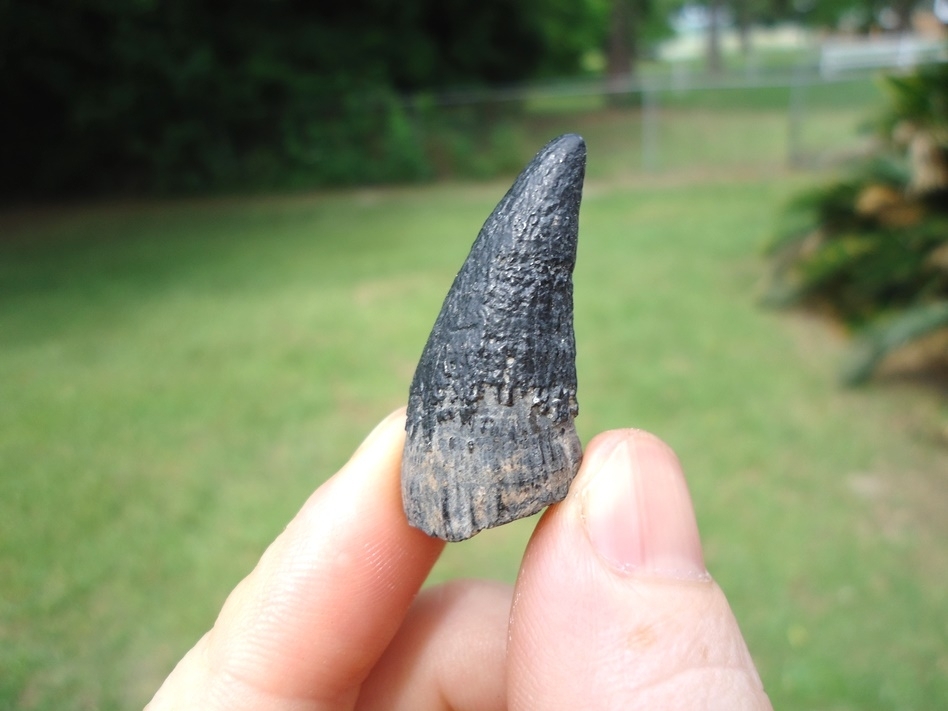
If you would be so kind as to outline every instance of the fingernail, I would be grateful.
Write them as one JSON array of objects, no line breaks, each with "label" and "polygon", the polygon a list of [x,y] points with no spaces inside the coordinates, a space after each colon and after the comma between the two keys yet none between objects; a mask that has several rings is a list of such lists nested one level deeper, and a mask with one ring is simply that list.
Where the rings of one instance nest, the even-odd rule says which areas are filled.
[{"label": "fingernail", "polygon": [[598,470],[589,472],[589,481],[582,493],[581,503],[585,528],[593,547],[602,558],[619,570],[685,580],[705,580],[709,578],[704,562],[695,515],[683,473],[676,457],[667,446],[651,435],[630,430],[598,464]]}]

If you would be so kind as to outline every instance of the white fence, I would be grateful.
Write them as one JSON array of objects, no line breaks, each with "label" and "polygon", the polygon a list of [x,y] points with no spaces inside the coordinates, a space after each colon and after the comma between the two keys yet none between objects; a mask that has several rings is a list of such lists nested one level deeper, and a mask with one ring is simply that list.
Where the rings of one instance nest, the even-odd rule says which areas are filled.
[{"label": "white fence", "polygon": [[893,37],[885,37],[826,41],[820,46],[819,73],[825,77],[835,77],[846,72],[885,69],[899,69],[904,70],[925,63],[944,61],[948,58],[945,42],[905,34]]}]

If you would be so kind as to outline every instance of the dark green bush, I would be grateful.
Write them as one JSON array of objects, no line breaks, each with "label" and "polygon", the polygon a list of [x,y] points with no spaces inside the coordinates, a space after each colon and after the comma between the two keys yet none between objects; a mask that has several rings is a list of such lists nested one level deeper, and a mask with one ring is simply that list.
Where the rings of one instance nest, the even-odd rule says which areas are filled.
[{"label": "dark green bush", "polygon": [[945,314],[948,307],[948,64],[923,67],[910,76],[887,78],[884,83],[889,95],[888,109],[877,123],[881,142],[875,155],[851,167],[846,178],[798,195],[786,208],[780,228],[766,250],[773,264],[772,279],[764,302],[774,305],[810,304],[827,310],[855,330],[860,337],[844,377],[849,383],[868,379],[876,365],[891,352],[948,325]]},{"label": "dark green bush", "polygon": [[[483,115],[492,109],[479,108],[469,144],[455,118],[421,115],[406,106],[405,97],[450,86],[481,86],[517,82],[551,73],[575,72],[602,15],[594,3],[494,0],[418,1],[354,0],[339,4],[296,0],[8,0],[0,3],[0,199],[120,192],[194,192],[417,180],[442,172],[483,175],[503,170],[511,129]],[[437,167],[432,156],[438,143],[448,146],[446,165]]]}]

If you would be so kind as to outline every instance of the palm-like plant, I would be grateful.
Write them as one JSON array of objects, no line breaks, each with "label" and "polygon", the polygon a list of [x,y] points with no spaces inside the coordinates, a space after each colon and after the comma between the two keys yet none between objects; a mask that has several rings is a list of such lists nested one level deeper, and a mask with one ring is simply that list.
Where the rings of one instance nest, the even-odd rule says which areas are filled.
[{"label": "palm-like plant", "polygon": [[767,249],[773,263],[772,280],[764,301],[773,305],[808,303],[827,307],[860,335],[843,377],[849,384],[866,380],[886,355],[935,331],[948,328],[948,63],[922,67],[910,75],[883,79],[888,96],[887,109],[878,121],[879,147],[873,156],[852,168],[846,178],[800,195],[787,207],[781,227]]}]

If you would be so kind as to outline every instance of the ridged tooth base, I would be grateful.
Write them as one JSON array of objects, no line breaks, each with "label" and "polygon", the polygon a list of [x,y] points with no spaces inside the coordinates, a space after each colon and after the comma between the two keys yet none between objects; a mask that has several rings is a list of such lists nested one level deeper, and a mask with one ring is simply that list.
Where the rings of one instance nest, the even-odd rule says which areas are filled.
[{"label": "ridged tooth base", "polygon": [[[469,538],[481,530],[531,515],[564,498],[582,460],[582,448],[571,417],[557,423],[543,414],[531,391],[512,395],[509,402],[500,402],[494,389],[488,389],[472,421],[464,423],[457,417],[439,422],[429,442],[421,432],[409,431],[403,461],[411,465],[403,466],[402,498],[410,525],[448,541],[459,541]],[[432,506],[432,501],[440,501],[440,506]]]}]

